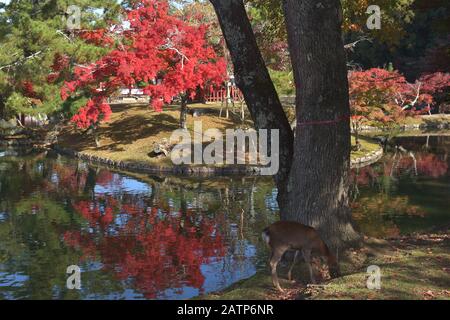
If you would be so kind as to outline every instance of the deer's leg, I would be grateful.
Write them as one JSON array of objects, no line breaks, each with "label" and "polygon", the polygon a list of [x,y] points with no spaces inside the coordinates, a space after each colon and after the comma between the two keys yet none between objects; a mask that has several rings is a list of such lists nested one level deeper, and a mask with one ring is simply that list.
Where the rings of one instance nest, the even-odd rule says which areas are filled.
[{"label": "deer's leg", "polygon": [[280,285],[279,282],[277,274],[277,266],[282,257],[282,256],[286,250],[287,249],[282,249],[278,248],[280,249],[274,249],[271,256],[270,263],[272,279],[273,284],[279,291],[283,292],[283,290]]},{"label": "deer's leg", "polygon": [[314,284],[315,283],[316,283],[313,272],[311,264],[311,249],[303,249],[302,252],[304,258],[306,263],[307,263],[308,268],[310,275],[311,282]]},{"label": "deer's leg", "polygon": [[297,250],[296,249],[294,256],[291,267],[290,268],[288,272],[288,280],[292,281],[292,270],[296,262],[299,251]]}]

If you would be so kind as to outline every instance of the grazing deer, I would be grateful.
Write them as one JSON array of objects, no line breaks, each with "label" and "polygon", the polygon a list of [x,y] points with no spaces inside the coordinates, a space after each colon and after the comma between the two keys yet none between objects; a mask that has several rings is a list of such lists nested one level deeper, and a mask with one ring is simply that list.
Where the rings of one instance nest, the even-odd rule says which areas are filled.
[{"label": "grazing deer", "polygon": [[278,290],[283,291],[279,283],[277,273],[277,265],[286,251],[290,249],[295,250],[293,262],[288,272],[288,279],[291,280],[291,275],[293,267],[296,262],[298,252],[301,250],[306,263],[307,263],[312,283],[315,283],[313,272],[310,259],[312,251],[317,251],[322,256],[326,257],[331,277],[335,277],[339,275],[339,268],[336,257],[330,251],[315,229],[297,222],[289,221],[279,221],[274,223],[265,229],[262,234],[263,239],[272,251],[270,260],[270,264],[273,284]]}]

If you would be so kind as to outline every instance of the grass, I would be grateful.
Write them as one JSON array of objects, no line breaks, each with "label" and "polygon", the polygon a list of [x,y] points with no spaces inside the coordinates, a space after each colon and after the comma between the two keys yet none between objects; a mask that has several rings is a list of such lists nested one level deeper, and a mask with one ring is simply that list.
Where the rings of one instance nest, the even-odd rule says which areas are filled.
[{"label": "grass", "polygon": [[[294,270],[294,279],[298,279],[296,283],[289,283],[286,279],[281,279],[281,286],[287,290],[281,294],[274,289],[268,273],[260,272],[250,278],[237,283],[225,290],[200,297],[200,299],[230,299],[234,300],[247,299],[377,299],[381,300],[392,299],[417,300],[440,299],[450,299],[450,237],[447,232],[438,234],[418,235],[389,240],[366,239],[365,243],[360,249],[347,251],[340,264],[343,276],[332,280],[323,280],[319,286],[308,286],[299,279],[308,279],[307,272],[303,263]],[[380,266],[381,274],[381,290],[369,290],[366,285],[368,277],[367,268],[370,264]],[[279,278],[285,277],[287,266],[279,268]]]},{"label": "grass", "polygon": [[406,118],[402,120],[402,124],[411,125],[417,125],[428,124],[426,125],[440,124],[445,123],[450,124],[450,114],[434,114],[432,115],[425,115],[414,117],[406,117]]},{"label": "grass", "polygon": [[[397,124],[400,125],[427,125],[431,127],[438,125],[445,124],[450,125],[450,114],[434,114],[430,115],[420,115],[411,117],[411,116],[406,117],[400,120]],[[371,121],[367,121],[366,125],[371,126],[377,127],[377,123],[375,123]]]},{"label": "grass", "polygon": [[[154,143],[160,142],[164,139],[168,140],[173,131],[179,128],[179,106],[168,106],[161,112],[157,112],[146,106],[140,105],[116,105],[111,107],[113,112],[109,121],[100,125],[98,132],[101,147],[97,147],[92,135],[83,134],[72,126],[67,126],[58,138],[58,146],[92,155],[117,161],[125,161],[145,163],[157,166],[172,166],[171,157],[153,158],[148,155],[153,149]],[[195,118],[188,114],[187,127],[192,136],[194,129],[194,121],[202,121],[203,130],[214,128],[221,130],[253,127],[250,119],[242,122],[237,115],[231,114],[229,118],[219,117],[220,103],[217,104],[193,104],[188,107],[203,110],[201,115]],[[379,148],[377,143],[367,138],[361,137],[362,147],[360,151],[352,153],[352,159],[366,154]],[[290,112],[289,117],[293,116]]]},{"label": "grass", "polygon": [[[178,106],[168,106],[161,112],[157,112],[146,106],[138,105],[129,106],[117,105],[112,107],[113,112],[109,121],[100,125],[98,132],[100,140],[100,147],[96,147],[93,135],[80,134],[82,133],[69,125],[58,138],[58,144],[63,147],[97,156],[119,161],[127,161],[144,162],[156,165],[172,165],[170,157],[162,158],[152,158],[148,155],[153,149],[154,143],[160,142],[164,139],[169,139],[173,131],[179,128],[179,116],[180,112]],[[251,127],[251,121],[241,122],[235,115],[229,118],[219,117],[220,104],[195,104],[188,107],[202,109],[205,113],[198,117],[187,116],[187,128],[193,137],[194,121],[202,121],[202,126],[204,131],[210,128],[228,129],[239,127]]]},{"label": "grass", "polygon": [[[359,139],[361,146],[360,150],[351,152],[351,159],[354,159],[365,156],[369,153],[376,151],[380,149],[380,145],[375,141],[374,140],[367,137],[360,136]],[[351,144],[354,145],[356,144],[354,136],[352,136],[351,139]]]}]

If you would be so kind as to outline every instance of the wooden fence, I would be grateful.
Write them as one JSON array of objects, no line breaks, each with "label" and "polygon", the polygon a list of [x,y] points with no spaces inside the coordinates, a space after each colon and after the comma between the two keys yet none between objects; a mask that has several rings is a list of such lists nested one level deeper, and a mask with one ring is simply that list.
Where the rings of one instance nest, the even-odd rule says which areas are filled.
[{"label": "wooden fence", "polygon": [[[205,101],[208,102],[221,102],[226,100],[227,98],[227,87],[223,87],[219,89],[210,89],[205,95]],[[241,91],[235,86],[231,86],[230,89],[230,98],[234,101],[243,101],[243,95]]]}]

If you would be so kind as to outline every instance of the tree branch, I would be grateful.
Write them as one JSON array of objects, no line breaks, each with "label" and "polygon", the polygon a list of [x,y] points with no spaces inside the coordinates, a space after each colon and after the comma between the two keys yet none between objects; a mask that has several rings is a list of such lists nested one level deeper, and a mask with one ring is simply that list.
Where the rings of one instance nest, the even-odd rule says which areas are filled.
[{"label": "tree branch", "polygon": [[17,65],[22,63],[27,60],[32,59],[36,57],[45,51],[45,49],[34,53],[26,57],[22,58],[21,58],[10,64],[5,65],[1,66],[0,65],[0,70],[7,69],[5,68],[10,68]]},{"label": "tree branch", "polygon": [[352,51],[354,51],[354,49],[359,42],[365,41],[372,42],[372,39],[366,36],[363,36],[355,41],[344,45],[344,49]]}]

